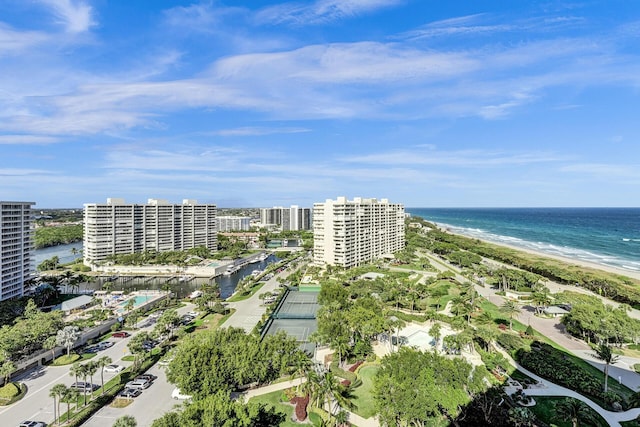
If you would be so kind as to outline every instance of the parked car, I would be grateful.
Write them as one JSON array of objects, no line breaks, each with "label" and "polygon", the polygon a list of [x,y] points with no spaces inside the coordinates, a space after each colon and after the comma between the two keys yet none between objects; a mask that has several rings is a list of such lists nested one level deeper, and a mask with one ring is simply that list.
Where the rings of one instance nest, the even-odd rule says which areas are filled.
[{"label": "parked car", "polygon": [[191,399],[191,396],[189,395],[183,394],[178,388],[174,388],[174,389],[172,392],[172,398],[178,400],[184,400]]},{"label": "parked car", "polygon": [[86,390],[91,392],[96,390],[100,387],[98,385],[86,382],[74,382],[70,387],[70,388],[74,388],[80,391]]},{"label": "parked car", "polygon": [[150,382],[153,382],[156,378],[157,380],[157,376],[150,374],[143,374],[136,376],[134,380],[143,379],[141,380],[146,380]]},{"label": "parked car", "polygon": [[119,392],[117,396],[123,398],[134,398],[140,395],[143,392],[139,389],[127,388]]},{"label": "parked car", "polygon": [[99,350],[103,350],[109,348],[114,345],[114,342],[108,341],[103,341],[99,343],[98,342],[97,346]]},{"label": "parked car", "polygon": [[109,365],[106,365],[104,368],[105,373],[106,372],[117,373],[122,371],[123,369],[124,371],[124,366],[113,364]]},{"label": "parked car", "polygon": [[18,427],[46,427],[46,423],[41,421],[32,421],[28,420],[20,423]]},{"label": "parked car", "polygon": [[185,314],[194,318],[198,316],[199,313],[194,311],[190,311]]},{"label": "parked car", "polygon": [[149,387],[151,384],[151,382],[147,380],[143,379],[136,379],[127,383],[126,382],[125,388],[145,389]]},{"label": "parked car", "polygon": [[114,332],[111,336],[113,338],[126,338],[130,336],[131,335],[129,332],[123,331],[116,331],[118,332]]},{"label": "parked car", "polygon": [[91,346],[85,347],[83,351],[85,353],[96,353],[100,350],[99,349],[97,346],[93,345]]}]

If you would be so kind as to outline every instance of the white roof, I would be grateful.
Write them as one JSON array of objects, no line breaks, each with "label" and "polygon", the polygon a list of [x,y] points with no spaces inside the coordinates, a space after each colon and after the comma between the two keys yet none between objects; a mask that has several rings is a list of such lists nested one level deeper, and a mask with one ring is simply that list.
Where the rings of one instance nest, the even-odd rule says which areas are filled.
[{"label": "white roof", "polygon": [[570,312],[558,306],[550,306],[544,310],[545,313],[550,314],[556,315],[561,314],[566,314]]},{"label": "white roof", "polygon": [[61,311],[70,311],[88,304],[92,301],[92,297],[87,295],[82,295],[75,298],[65,301],[61,305]]}]

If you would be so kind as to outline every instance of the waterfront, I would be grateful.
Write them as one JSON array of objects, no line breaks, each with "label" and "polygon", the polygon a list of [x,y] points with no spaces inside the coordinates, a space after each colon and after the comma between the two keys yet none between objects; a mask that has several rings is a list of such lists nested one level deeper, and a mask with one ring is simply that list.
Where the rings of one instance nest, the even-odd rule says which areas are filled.
[{"label": "waterfront", "polygon": [[[225,299],[232,295],[238,283],[244,278],[251,275],[254,270],[263,270],[270,264],[280,260],[271,253],[265,260],[257,263],[244,264],[238,271],[230,275],[220,275],[214,278],[212,269],[212,277],[197,277],[182,275],[161,276],[123,275],[114,274],[101,276],[95,281],[86,285],[86,290],[91,291],[102,289],[106,286],[111,290],[131,292],[145,290],[160,290],[171,291],[179,298],[187,297],[194,291],[199,289],[203,286],[215,283],[219,286],[221,298]],[[83,285],[81,291],[85,289]]]},{"label": "waterfront", "polygon": [[425,219],[448,229],[452,232],[491,242],[530,250],[546,254],[615,268],[637,273],[640,272],[640,209],[636,208],[406,208],[407,212]]},{"label": "waterfront", "polygon": [[[75,242],[75,243],[53,246],[34,250],[34,260],[36,268],[42,262],[55,256],[59,257],[59,262],[63,264],[71,262],[82,257],[83,242]],[[77,251],[74,255],[74,249]]]}]

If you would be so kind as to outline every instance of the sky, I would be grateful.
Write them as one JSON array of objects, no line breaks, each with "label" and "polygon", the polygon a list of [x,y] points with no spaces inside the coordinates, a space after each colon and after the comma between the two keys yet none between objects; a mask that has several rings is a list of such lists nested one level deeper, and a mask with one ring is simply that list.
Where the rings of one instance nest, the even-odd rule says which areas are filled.
[{"label": "sky", "polygon": [[0,200],[33,201],[37,208],[81,207],[85,203],[104,203],[109,196],[140,204],[153,197],[179,203],[186,198],[225,207],[307,206],[340,196],[385,198],[408,207],[495,207],[640,206],[640,2],[624,0],[547,1],[389,0],[213,1],[1,0],[0,5]]}]

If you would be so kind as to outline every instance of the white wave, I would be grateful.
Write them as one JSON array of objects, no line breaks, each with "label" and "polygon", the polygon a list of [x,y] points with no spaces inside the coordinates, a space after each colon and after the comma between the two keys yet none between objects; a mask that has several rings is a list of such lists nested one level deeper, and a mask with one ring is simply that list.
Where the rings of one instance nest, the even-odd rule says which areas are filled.
[{"label": "white wave", "polygon": [[[499,244],[506,244],[536,251],[542,253],[580,260],[587,262],[634,271],[640,270],[640,263],[627,259],[624,259],[609,255],[597,253],[587,250],[541,242],[530,242],[517,237],[500,235],[476,228],[467,228],[445,224],[436,224],[438,225],[447,228],[452,232],[470,237],[488,241]],[[633,267],[637,264],[639,267]]]}]

